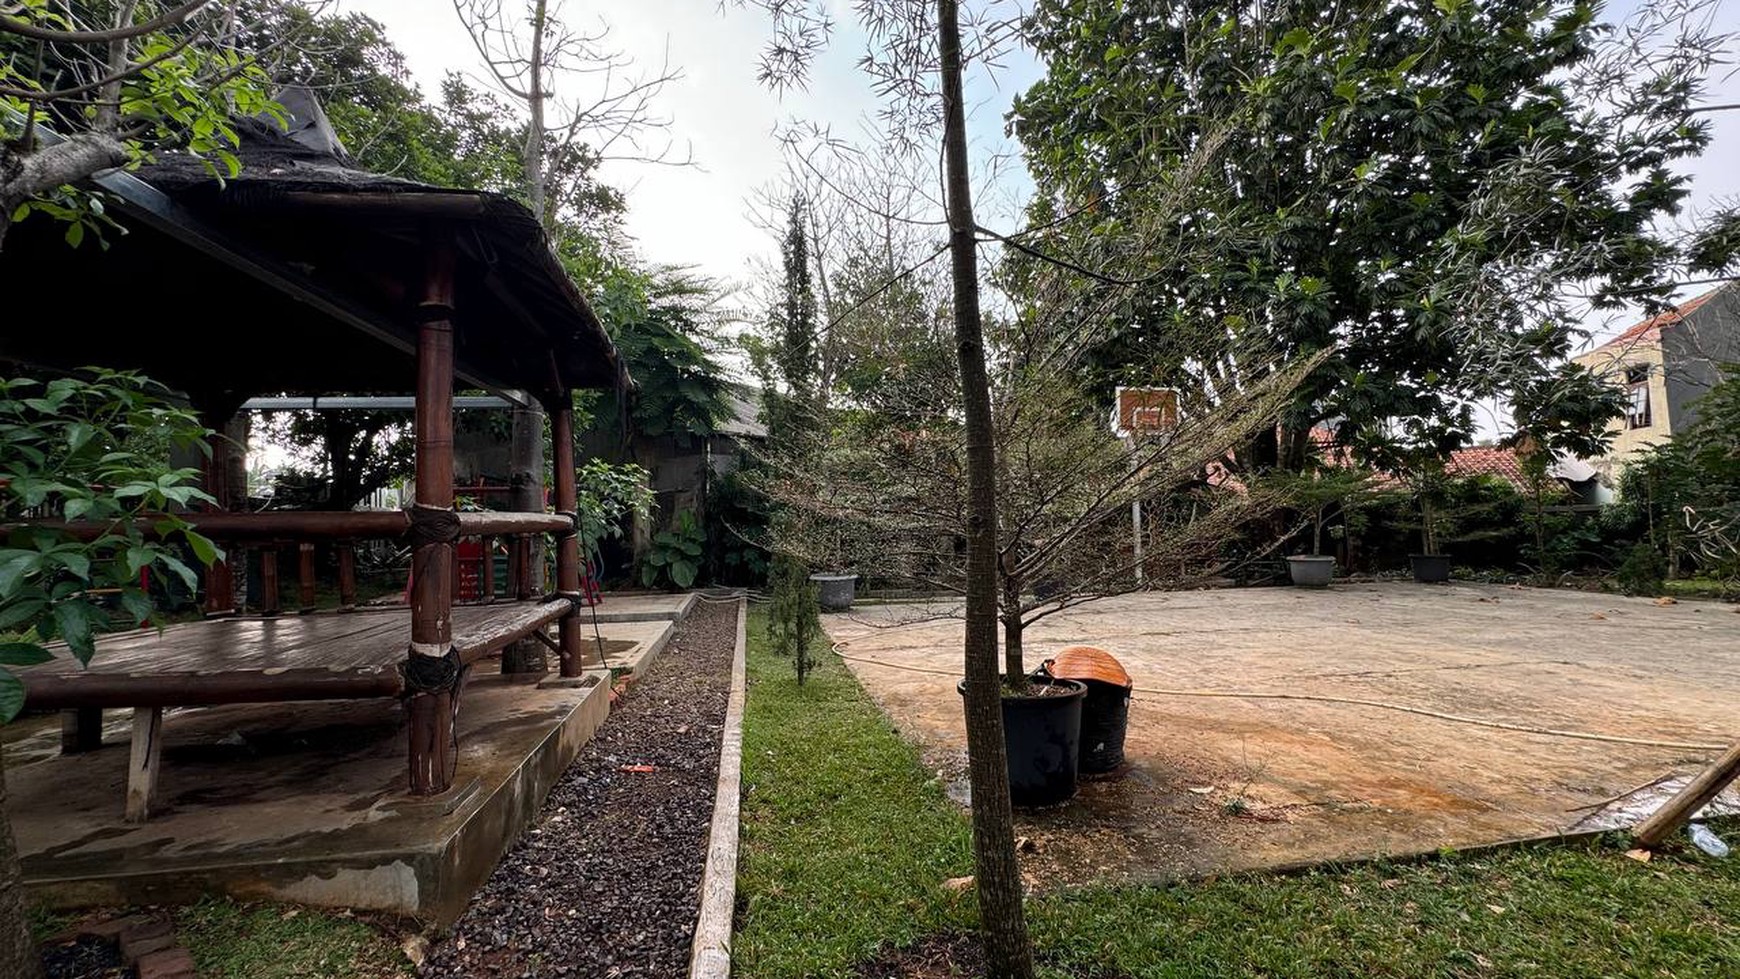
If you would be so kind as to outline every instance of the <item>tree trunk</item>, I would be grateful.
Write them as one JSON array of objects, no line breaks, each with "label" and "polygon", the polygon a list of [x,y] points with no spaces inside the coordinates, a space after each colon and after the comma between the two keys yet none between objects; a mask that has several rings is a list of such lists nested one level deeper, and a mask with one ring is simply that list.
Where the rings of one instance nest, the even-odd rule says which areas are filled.
[{"label": "tree trunk", "polygon": [[977,892],[989,975],[994,979],[1033,979],[1033,965],[1022,903],[1021,882],[1015,849],[997,661],[998,550],[993,425],[980,311],[975,222],[972,209],[965,124],[958,0],[938,0],[940,72],[944,113],[944,159],[953,291],[953,321],[961,376],[965,423],[968,495],[964,657],[966,721]]},{"label": "tree trunk", "polygon": [[1024,624],[1020,599],[1022,587],[1020,576],[1004,573],[1003,580],[1004,603],[1002,612],[1004,641],[1004,680],[1013,688],[1018,688],[1025,674],[1023,640]]},{"label": "tree trunk", "polygon": [[0,979],[35,979],[43,974],[40,960],[25,911],[21,870],[16,844],[5,807],[7,795],[3,762],[0,762]]},{"label": "tree trunk", "polygon": [[548,23],[547,0],[535,0],[531,15],[532,44],[529,66],[528,108],[529,122],[523,151],[522,164],[530,208],[542,226],[549,230],[552,223],[547,212],[545,160],[544,154],[545,122],[543,78],[544,68],[544,37]]}]

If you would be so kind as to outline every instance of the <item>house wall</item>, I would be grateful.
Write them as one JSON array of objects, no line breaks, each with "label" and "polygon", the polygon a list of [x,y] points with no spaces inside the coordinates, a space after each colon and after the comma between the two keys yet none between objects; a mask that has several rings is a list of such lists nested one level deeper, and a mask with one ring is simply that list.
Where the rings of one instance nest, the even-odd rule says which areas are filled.
[{"label": "house wall", "polygon": [[1706,394],[1721,378],[1720,365],[1740,362],[1740,289],[1729,288],[1712,297],[1683,320],[1665,331],[1662,344],[1665,367],[1666,398],[1672,433],[1678,435],[1697,421],[1696,400]]},{"label": "house wall", "polygon": [[1625,379],[1628,368],[1641,365],[1649,368],[1649,392],[1651,411],[1651,425],[1641,428],[1630,428],[1624,416],[1609,423],[1608,430],[1612,436],[1608,454],[1603,458],[1589,461],[1597,470],[1603,482],[1613,485],[1629,461],[1648,447],[1664,443],[1671,438],[1671,412],[1662,346],[1659,340],[1642,340],[1619,347],[1598,348],[1573,360],[1607,379],[1623,390],[1628,386]]}]

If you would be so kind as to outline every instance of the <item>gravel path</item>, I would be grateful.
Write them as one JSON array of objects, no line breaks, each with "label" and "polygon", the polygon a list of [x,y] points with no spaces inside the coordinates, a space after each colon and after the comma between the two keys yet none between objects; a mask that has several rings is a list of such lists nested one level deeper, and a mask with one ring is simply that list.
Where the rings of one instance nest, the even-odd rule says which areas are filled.
[{"label": "gravel path", "polygon": [[535,826],[505,856],[463,917],[432,951],[419,974],[428,977],[679,977],[686,974],[711,814],[736,627],[736,605],[703,603],[678,627],[669,646],[644,679],[638,680],[554,787]]}]

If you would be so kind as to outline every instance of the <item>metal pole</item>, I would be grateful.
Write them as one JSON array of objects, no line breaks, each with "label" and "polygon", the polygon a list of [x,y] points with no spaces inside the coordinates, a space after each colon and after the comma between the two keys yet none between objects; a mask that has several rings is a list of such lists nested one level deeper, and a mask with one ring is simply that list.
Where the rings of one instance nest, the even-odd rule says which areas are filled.
[{"label": "metal pole", "polygon": [[[1143,519],[1139,487],[1136,496],[1132,499],[1131,508],[1133,535],[1133,553],[1135,561],[1135,578],[1138,588],[1146,584],[1143,567],[1144,561]],[[1135,473],[1139,468],[1139,459],[1137,455],[1137,438],[1133,435],[1125,440],[1130,452],[1131,472]]]}]

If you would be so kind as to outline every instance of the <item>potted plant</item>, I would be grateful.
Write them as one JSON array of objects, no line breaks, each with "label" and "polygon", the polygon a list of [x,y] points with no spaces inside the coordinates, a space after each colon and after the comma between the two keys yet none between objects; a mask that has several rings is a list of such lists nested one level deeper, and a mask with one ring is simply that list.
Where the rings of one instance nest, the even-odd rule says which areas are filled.
[{"label": "potted plant", "polygon": [[836,569],[810,573],[809,580],[817,586],[819,604],[822,610],[835,612],[850,610],[855,598],[855,586],[859,576],[855,572],[847,571],[845,558],[846,548],[843,530],[834,534],[827,549],[827,560],[824,566]]},{"label": "potted plant", "polygon": [[1335,568],[1335,557],[1322,554],[1325,520],[1331,507],[1345,506],[1345,501],[1365,488],[1367,477],[1363,471],[1346,467],[1319,466],[1290,480],[1283,490],[1310,514],[1312,527],[1312,546],[1309,554],[1287,556],[1290,579],[1296,587],[1328,587],[1332,581]]},{"label": "potted plant", "polygon": [[1467,408],[1441,417],[1403,419],[1384,440],[1370,449],[1374,460],[1404,483],[1413,496],[1420,522],[1421,551],[1410,555],[1410,564],[1415,580],[1422,583],[1442,583],[1450,580],[1450,558],[1439,550],[1442,515],[1440,507],[1446,482],[1446,465],[1450,454],[1466,442],[1471,426],[1471,417]]}]

